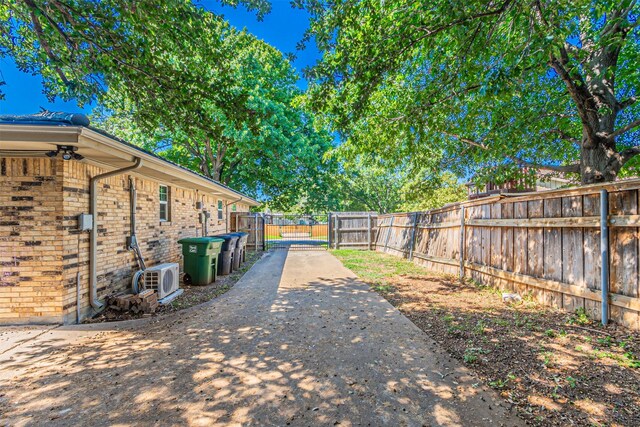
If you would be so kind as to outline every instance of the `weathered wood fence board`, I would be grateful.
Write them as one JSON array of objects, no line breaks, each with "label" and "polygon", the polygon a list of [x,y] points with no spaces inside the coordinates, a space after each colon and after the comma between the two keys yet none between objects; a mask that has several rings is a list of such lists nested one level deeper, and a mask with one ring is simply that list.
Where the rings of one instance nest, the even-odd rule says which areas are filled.
[{"label": "weathered wood fence board", "polygon": [[373,249],[373,244],[377,230],[377,222],[378,214],[369,212],[340,212],[329,214],[329,222],[328,226],[329,238],[329,247],[336,249],[342,248],[357,249]]},{"label": "weathered wood fence board", "polygon": [[230,226],[229,229],[233,232],[244,232],[248,233],[247,248],[251,250],[264,250],[264,233],[265,227],[263,215],[259,213],[241,212],[231,212]]},{"label": "weathered wood fence board", "polygon": [[[639,180],[611,184],[598,185],[513,196],[500,196],[452,205],[428,212],[406,213],[378,216],[378,230],[374,242],[376,250],[408,258],[432,270],[459,275],[462,260],[465,275],[485,284],[528,294],[542,303],[572,312],[583,308],[593,319],[601,319],[600,189],[609,190],[609,243],[610,319],[634,329],[640,329],[640,277],[639,273],[640,237]],[[461,235],[461,209],[464,205],[464,234]],[[461,243],[464,257],[460,259]]]}]

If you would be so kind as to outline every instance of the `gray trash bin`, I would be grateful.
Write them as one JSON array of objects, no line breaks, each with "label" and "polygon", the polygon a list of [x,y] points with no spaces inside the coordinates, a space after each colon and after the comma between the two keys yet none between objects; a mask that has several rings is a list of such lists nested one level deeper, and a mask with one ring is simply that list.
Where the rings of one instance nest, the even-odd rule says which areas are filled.
[{"label": "gray trash bin", "polygon": [[239,237],[236,248],[236,254],[239,255],[235,257],[233,262],[234,270],[239,269],[241,263],[246,262],[246,246],[248,239],[249,234],[245,232],[236,232],[232,233],[229,233],[229,235],[234,235]]},{"label": "gray trash bin", "polygon": [[209,236],[223,239],[224,241],[219,257],[218,266],[218,275],[226,275],[230,274],[233,270],[233,262],[239,237],[234,235],[226,234],[220,234],[222,235]]}]

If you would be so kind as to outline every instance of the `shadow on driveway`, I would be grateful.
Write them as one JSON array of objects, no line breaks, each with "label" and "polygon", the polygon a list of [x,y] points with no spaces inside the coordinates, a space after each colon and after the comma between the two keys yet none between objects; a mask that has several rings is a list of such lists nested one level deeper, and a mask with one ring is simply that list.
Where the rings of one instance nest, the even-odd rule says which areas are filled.
[{"label": "shadow on driveway", "polygon": [[44,340],[36,346],[21,350],[2,364],[1,371],[22,372],[10,381],[0,381],[0,424],[51,425],[173,424],[178,425],[466,425],[515,425],[520,423],[501,406],[495,394],[477,385],[477,380],[380,296],[372,292],[327,251],[299,252],[277,251],[269,252],[226,294],[212,302],[162,318],[120,325],[100,325],[105,331],[92,327],[93,336],[60,347]]}]

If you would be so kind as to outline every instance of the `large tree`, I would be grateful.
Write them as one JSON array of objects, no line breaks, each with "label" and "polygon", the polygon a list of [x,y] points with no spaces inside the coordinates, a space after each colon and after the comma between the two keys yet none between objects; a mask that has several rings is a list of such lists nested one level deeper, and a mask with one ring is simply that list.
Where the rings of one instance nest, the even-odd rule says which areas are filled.
[{"label": "large tree", "polygon": [[[231,27],[222,19],[189,0],[169,0],[160,2],[155,0],[105,0],[101,1],[81,0],[8,0],[0,3],[0,56],[11,56],[21,70],[42,76],[45,92],[49,98],[76,99],[81,105],[93,101],[102,101],[111,88],[116,87],[120,93],[125,92],[138,106],[157,97],[167,102],[179,114],[191,114],[196,116],[204,99],[221,107],[242,105],[246,97],[235,89],[235,82],[229,78],[227,63],[234,58],[235,51],[225,42]],[[257,11],[260,16],[270,8],[267,0],[244,0],[244,4]],[[227,4],[238,4],[237,0],[222,0]],[[197,70],[197,63],[206,73]]]},{"label": "large tree", "polygon": [[[270,207],[281,209],[297,204],[299,194],[304,193],[307,206],[317,204],[320,194],[313,190],[329,166],[323,159],[325,153],[331,146],[331,137],[327,132],[315,130],[313,118],[294,105],[294,99],[302,94],[295,84],[299,77],[287,58],[278,50],[243,31],[231,30],[226,37],[226,44],[235,47],[235,57],[227,63],[229,77],[235,82],[235,91],[245,95],[245,102],[237,107],[250,113],[239,117],[235,107],[218,105],[203,98],[194,113],[180,114],[164,105],[172,105],[163,95],[146,99],[144,103],[136,102],[117,86],[110,88],[105,108],[94,116],[100,126],[116,135],[144,146],[178,163],[263,200],[270,200]],[[185,67],[197,67],[189,71],[207,73],[206,63],[188,62]]]},{"label": "large tree", "polygon": [[639,154],[640,109],[636,100],[640,83],[640,37],[637,0],[526,0],[428,0],[345,1],[302,0],[298,3],[313,15],[307,40],[314,39],[323,54],[322,60],[307,73],[311,80],[307,103],[348,140],[346,145],[362,152],[374,153],[402,160],[408,158],[432,163],[437,157],[444,166],[463,173],[484,165],[495,167],[509,163],[548,167],[562,172],[579,174],[583,184],[614,180],[629,161]]},{"label": "large tree", "polygon": [[330,190],[338,202],[331,209],[346,211],[372,211],[382,213],[388,213],[402,211],[421,211],[441,207],[446,204],[464,200],[467,195],[466,187],[451,173],[444,173],[423,167],[412,167],[410,161],[397,165],[395,161],[389,162],[378,156],[359,155],[354,157],[342,157],[341,152],[334,150],[331,157],[341,156],[337,173],[332,176]]}]

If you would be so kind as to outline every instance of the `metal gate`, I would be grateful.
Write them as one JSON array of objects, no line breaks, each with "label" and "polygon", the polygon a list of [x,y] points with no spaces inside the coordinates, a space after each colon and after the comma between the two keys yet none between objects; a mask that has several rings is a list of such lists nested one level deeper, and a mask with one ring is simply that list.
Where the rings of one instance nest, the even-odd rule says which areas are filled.
[{"label": "metal gate", "polygon": [[328,214],[291,214],[279,213],[277,214],[264,214],[264,233],[265,249],[311,250],[326,249],[328,246]]}]

